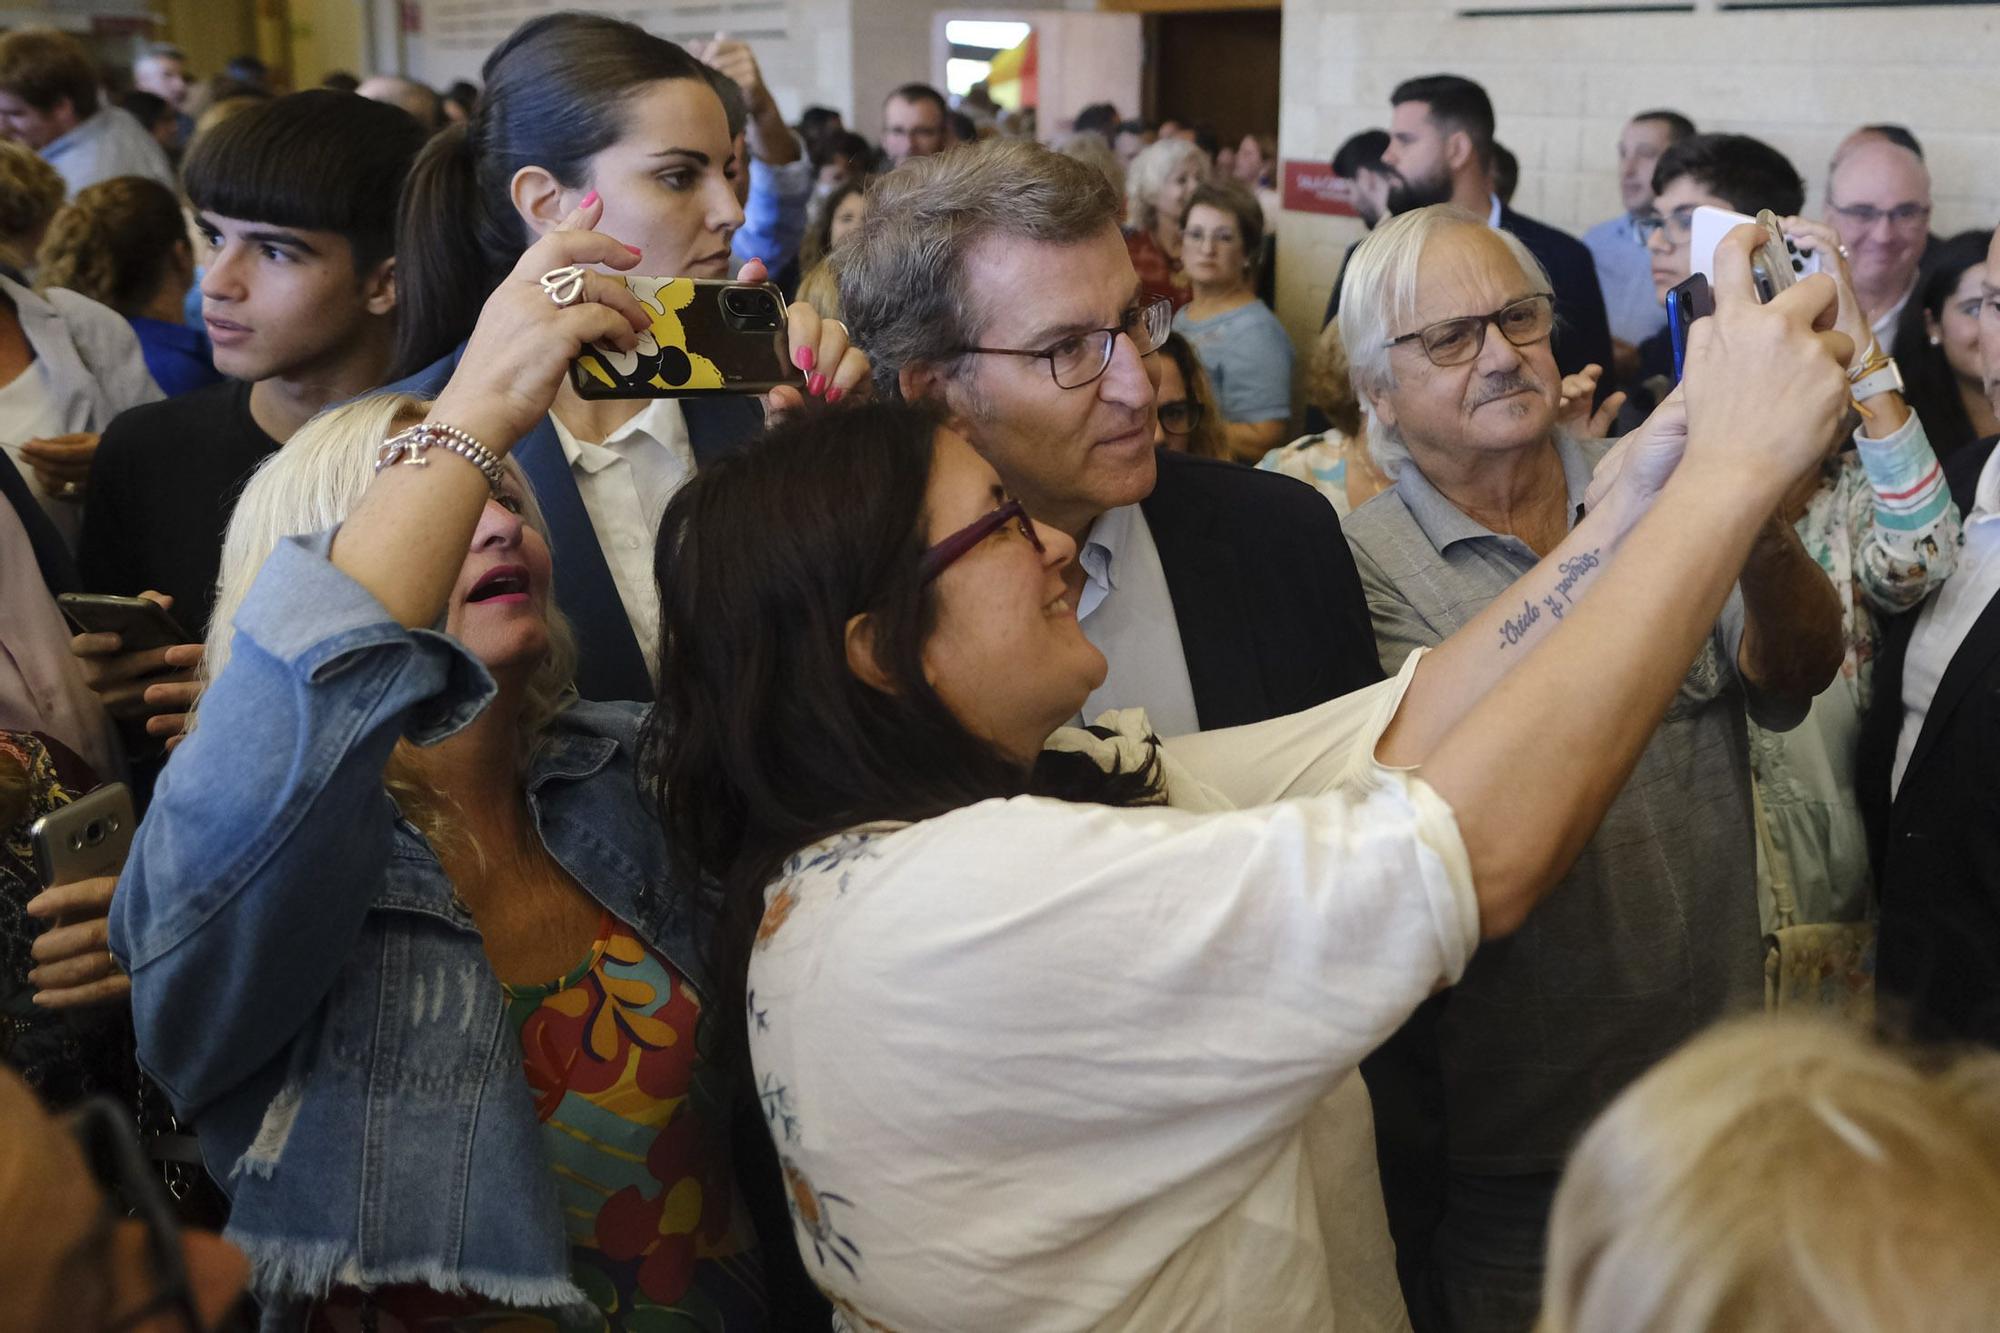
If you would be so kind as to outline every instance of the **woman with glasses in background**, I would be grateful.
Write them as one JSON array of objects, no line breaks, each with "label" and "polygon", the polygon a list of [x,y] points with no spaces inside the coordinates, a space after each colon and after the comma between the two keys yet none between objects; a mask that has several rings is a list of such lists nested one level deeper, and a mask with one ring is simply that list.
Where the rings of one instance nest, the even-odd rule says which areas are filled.
[{"label": "woman with glasses in background", "polygon": [[1254,463],[1287,438],[1291,419],[1291,380],[1294,355],[1289,337],[1273,312],[1256,298],[1255,281],[1264,235],[1263,213],[1254,196],[1233,181],[1202,184],[1192,193],[1181,221],[1182,259],[1194,290],[1193,300],[1175,315],[1175,328],[1193,345],[1214,384],[1230,458]]},{"label": "woman with glasses in background", "polygon": [[1191,344],[1179,333],[1170,333],[1158,349],[1166,354],[1159,361],[1161,374],[1156,399],[1155,443],[1159,448],[1210,458],[1227,460],[1230,456],[1211,382]]}]

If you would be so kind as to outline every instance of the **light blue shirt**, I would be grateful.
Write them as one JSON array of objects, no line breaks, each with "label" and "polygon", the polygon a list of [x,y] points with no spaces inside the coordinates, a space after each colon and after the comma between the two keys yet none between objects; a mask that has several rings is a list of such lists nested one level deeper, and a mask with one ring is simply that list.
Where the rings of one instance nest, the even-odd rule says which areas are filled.
[{"label": "light blue shirt", "polygon": [[1222,417],[1233,423],[1291,419],[1291,382],[1294,353],[1288,334],[1271,309],[1256,299],[1244,305],[1204,320],[1191,320],[1185,308],[1175,317],[1174,326],[1193,346],[1212,383]]},{"label": "light blue shirt", "polygon": [[772,166],[752,156],[749,162],[750,188],[744,205],[745,221],[732,238],[732,262],[738,267],[754,258],[762,260],[773,279],[797,255],[806,229],[807,213],[818,171],[801,145],[799,159],[781,166]]},{"label": "light blue shirt", "polygon": [[1663,303],[1658,299],[1652,277],[1650,257],[1631,214],[1623,214],[1590,228],[1581,238],[1594,259],[1612,336],[1635,346],[1665,328],[1666,316]]},{"label": "light blue shirt", "polygon": [[151,179],[178,191],[178,182],[166,153],[135,117],[117,107],[105,106],[41,149],[41,156],[63,176],[70,197],[92,184],[122,176],[138,176]]},{"label": "light blue shirt", "polygon": [[1171,597],[1154,540],[1140,507],[1135,504],[1109,510],[1095,521],[1077,558],[1086,576],[1076,610],[1086,638],[1106,656],[1109,669],[1104,683],[1088,697],[1080,718],[1087,723],[1109,709],[1143,708],[1157,734],[1164,737],[1192,734],[1200,730],[1193,693]]}]

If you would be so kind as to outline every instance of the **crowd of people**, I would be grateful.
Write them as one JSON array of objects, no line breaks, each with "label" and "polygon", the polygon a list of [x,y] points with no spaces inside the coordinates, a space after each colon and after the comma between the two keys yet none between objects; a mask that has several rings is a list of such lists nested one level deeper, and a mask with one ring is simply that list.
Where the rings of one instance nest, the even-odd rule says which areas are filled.
[{"label": "crowd of people", "polygon": [[[1428,1333],[2000,1327],[2000,882],[1987,717],[2000,693],[2000,232],[1933,237],[1929,170],[1907,129],[1864,125],[1840,144],[1822,201],[1776,148],[1660,108],[1633,116],[1617,142],[1621,214],[1578,239],[1520,214],[1487,93],[1453,74],[1409,79],[1332,160],[1365,224],[1303,358],[1272,311],[1275,146],[1086,107],[1052,149],[987,98],[897,87],[868,140],[824,106],[788,122],[745,41],[675,44],[607,16],[530,19],[447,92],[387,73],[289,92],[247,57],[203,82],[169,45],[109,73],[59,32],[0,33],[0,1320],[6,1329],[541,1330],[1412,1329]],[[580,367],[683,355],[689,279],[783,292],[776,387],[606,398]],[[48,830],[105,784],[124,784],[137,817],[121,869],[70,874]],[[1694,254],[1700,208],[1775,216],[1804,277],[1769,283],[1757,225]],[[1666,297],[1702,271],[1713,312],[1670,329]]]}]

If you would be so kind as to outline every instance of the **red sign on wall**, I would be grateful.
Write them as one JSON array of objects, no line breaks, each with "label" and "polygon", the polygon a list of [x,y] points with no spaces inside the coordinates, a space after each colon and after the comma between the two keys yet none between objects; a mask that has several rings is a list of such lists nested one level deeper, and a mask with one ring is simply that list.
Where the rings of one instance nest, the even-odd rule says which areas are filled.
[{"label": "red sign on wall", "polygon": [[1285,210],[1342,216],[1355,216],[1350,183],[1335,176],[1328,162],[1288,160],[1284,162],[1282,205]]}]

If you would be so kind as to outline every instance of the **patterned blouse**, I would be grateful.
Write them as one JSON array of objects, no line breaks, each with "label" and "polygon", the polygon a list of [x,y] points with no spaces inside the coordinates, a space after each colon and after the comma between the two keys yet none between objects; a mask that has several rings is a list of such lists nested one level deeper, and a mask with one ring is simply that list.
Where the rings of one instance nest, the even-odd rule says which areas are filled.
[{"label": "patterned blouse", "polygon": [[508,986],[509,1018],[520,1039],[525,1070],[554,1171],[571,1248],[571,1277],[590,1299],[590,1307],[513,1312],[477,1298],[413,1287],[337,1292],[316,1311],[313,1329],[381,1333],[464,1333],[505,1328],[510,1333],[739,1333],[766,1328],[762,1271],[747,1218],[717,1138],[728,1131],[728,1107],[700,1104],[699,1065],[704,1059],[700,1001],[676,971],[607,912],[589,954],[567,976],[545,986]]},{"label": "patterned blouse", "polygon": [[1751,758],[1760,810],[1759,893],[1764,927],[1859,919],[1867,914],[1871,878],[1853,768],[1861,718],[1870,706],[1878,614],[1899,614],[1915,608],[1955,569],[1961,520],[1918,416],[1912,411],[1905,426],[1880,441],[1856,435],[1854,449],[1844,449],[1823,465],[1821,486],[1794,527],[1807,551],[1832,580],[1842,609],[1844,652],[1838,679],[1815,700],[1805,723],[1785,734],[1750,726]]}]

